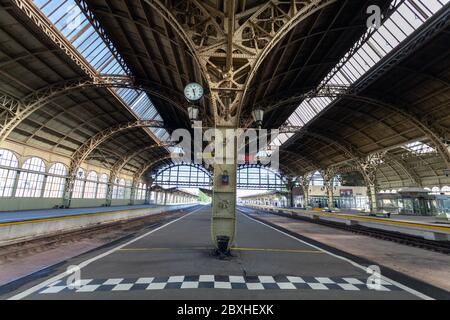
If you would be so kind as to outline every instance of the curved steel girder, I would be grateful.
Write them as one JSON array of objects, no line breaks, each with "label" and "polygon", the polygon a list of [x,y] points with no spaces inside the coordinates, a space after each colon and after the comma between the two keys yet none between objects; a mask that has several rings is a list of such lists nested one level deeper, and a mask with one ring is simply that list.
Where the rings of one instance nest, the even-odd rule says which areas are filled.
[{"label": "curved steel girder", "polygon": [[292,103],[295,101],[299,102],[308,97],[312,97],[316,94],[323,96],[348,99],[355,101],[371,104],[388,110],[405,118],[419,130],[429,139],[431,140],[441,155],[448,168],[450,168],[450,152],[445,144],[443,140],[448,133],[442,130],[434,124],[434,121],[428,117],[422,121],[417,115],[399,106],[384,102],[378,99],[353,94],[348,92],[349,88],[340,86],[330,86],[323,91],[315,92],[311,92],[286,99],[280,102],[279,106],[288,103]]},{"label": "curved steel girder", "polygon": [[142,153],[152,149],[162,148],[174,146],[174,144],[156,144],[145,147],[144,147],[118,160],[113,166],[111,170],[111,175],[117,176],[128,163],[136,157]]},{"label": "curved steel girder", "polygon": [[[223,13],[222,23],[219,25],[213,16],[218,14],[215,10],[211,15],[212,8],[196,0],[183,1],[178,5],[170,8],[158,0],[143,0],[158,12],[173,27],[189,48],[200,67],[211,90],[211,99],[214,117],[217,123],[217,116],[226,123],[235,122],[239,119],[242,107],[243,100],[249,84],[254,77],[258,68],[269,53],[296,25],[317,11],[337,1],[333,0],[284,1],[272,0],[263,4],[238,26],[244,17],[237,19],[233,9],[234,1],[226,14]],[[240,67],[235,70],[234,58],[240,60]],[[266,13],[271,13],[271,19],[267,20]],[[193,19],[195,23],[188,19],[187,15]]]},{"label": "curved steel girder", "polygon": [[0,98],[0,116],[3,121],[4,118],[7,114],[12,115],[14,115],[14,110],[16,110],[21,106],[21,102],[20,100],[10,96],[6,95],[1,95]]},{"label": "curved steel girder", "polygon": [[193,163],[173,163],[169,165],[164,167],[162,171],[159,171],[158,174],[162,173],[172,168],[179,166],[187,166],[198,169],[199,170],[206,174],[211,178],[212,178],[213,174],[213,172],[202,165]]},{"label": "curved steel girder", "polygon": [[32,1],[16,0],[10,2],[15,5],[20,10],[29,18],[33,21],[37,28],[41,29],[59,49],[65,53],[84,73],[90,77],[94,78],[96,76],[96,72],[92,67],[80,54],[74,47],[60,32],[56,32],[56,28],[49,21]]},{"label": "curved steel girder", "polygon": [[357,101],[363,102],[381,107],[405,118],[419,130],[429,139],[432,141],[438,151],[441,155],[447,167],[450,168],[450,152],[447,147],[443,141],[445,138],[446,132],[443,132],[433,124],[435,122],[428,118],[426,120],[422,121],[419,116],[399,106],[388,103],[372,98],[355,95],[344,95],[345,98],[351,99]]},{"label": "curved steel girder", "polygon": [[[396,174],[400,180],[405,181],[399,172],[399,170],[404,173],[408,178],[411,182],[418,186],[422,186],[422,181],[421,176],[417,175],[416,171],[413,166],[409,165],[406,161],[394,154],[387,152],[383,153],[384,162],[380,164],[380,169],[382,166],[386,166],[392,169]],[[360,165],[354,165],[347,167],[339,168],[336,170],[342,173],[347,173],[356,171],[360,171]],[[380,171],[376,173],[380,173],[387,181],[391,180],[384,174],[382,170],[379,170]],[[439,175],[430,167],[429,169],[437,176]],[[395,169],[397,168],[400,170]]]},{"label": "curved steel girder", "polygon": [[146,172],[154,166],[160,162],[164,161],[165,160],[170,159],[173,157],[170,155],[163,157],[145,164],[138,170],[137,170],[135,174],[134,173],[133,181],[139,181]]},{"label": "curved steel girder", "polygon": [[182,106],[184,103],[182,99],[178,100],[179,93],[175,92],[166,88],[160,87],[156,90],[146,88],[136,84],[133,78],[127,76],[117,75],[105,75],[98,76],[93,79],[86,78],[74,79],[66,81],[43,88],[27,96],[19,101],[17,99],[1,96],[0,101],[5,112],[1,112],[0,125],[0,143],[2,143],[17,126],[26,118],[36,111],[45,106],[48,101],[58,96],[69,93],[74,90],[90,87],[117,88],[127,88],[139,90],[147,92],[169,102],[174,106],[184,112],[187,112]]},{"label": "curved steel girder", "polygon": [[[272,37],[270,41],[258,55],[255,59],[255,61],[249,74],[243,91],[242,97],[245,97],[249,87],[259,68],[262,63],[277,44],[295,27],[311,15],[337,1],[335,0],[311,0],[307,2],[302,2],[300,10],[297,6],[298,5],[295,1],[291,1],[291,6],[288,19],[279,31],[277,31]],[[239,119],[243,106],[243,100],[242,98],[237,107],[237,118]],[[252,18],[255,18],[266,9],[264,7],[252,17],[247,23],[253,24]],[[238,31],[243,31],[247,26],[244,24]],[[279,3],[281,2],[277,1],[275,2]]]},{"label": "curved steel girder", "polygon": [[[183,41],[190,51],[192,56],[199,68],[204,78],[207,79],[208,87],[211,87],[210,84],[211,83],[209,74],[207,69],[205,65],[201,63],[200,56],[193,40],[189,34],[189,30],[186,30],[174,15],[170,8],[167,7],[162,1],[158,0],[142,0],[146,3],[159,13],[162,18],[168,23]],[[212,113],[215,120],[217,116],[217,108],[213,107],[216,105],[215,99],[211,95]]]},{"label": "curved steel girder", "polygon": [[395,164],[399,167],[400,167],[403,172],[407,175],[411,182],[412,182],[418,186],[422,185],[421,179],[417,174],[414,169],[409,166],[405,161],[391,154],[387,153],[386,153],[385,157],[387,161],[386,163],[392,167],[393,166],[389,163],[391,162]]},{"label": "curved steel girder", "polygon": [[[123,156],[123,154],[121,154],[118,152],[117,151],[105,148],[101,148],[99,147],[98,146],[97,151],[107,156],[114,157],[118,159],[122,158]],[[89,156],[85,159],[88,160],[92,159],[93,158]]]},{"label": "curved steel girder", "polygon": [[[386,166],[390,168],[394,171],[396,176],[402,181],[405,181],[400,174],[395,168],[394,165],[400,168],[400,170],[404,172],[408,177],[411,182],[418,186],[421,186],[421,181],[420,177],[416,174],[414,169],[409,166],[406,162],[398,158],[391,154],[387,153],[384,156],[386,161],[380,165],[380,169],[382,166]],[[354,165],[345,167],[338,167],[335,172],[342,173],[358,172],[361,173],[364,179],[367,183],[366,177],[364,175],[361,171],[361,167],[358,163]],[[384,173],[382,169],[376,171],[376,174],[381,174],[387,182],[391,180]]]},{"label": "curved steel girder", "polygon": [[[348,161],[354,161],[356,164],[355,168],[362,174],[367,186],[376,185],[376,179],[375,175],[377,170],[380,163],[379,159],[381,156],[376,153],[368,155],[365,155],[358,151],[356,147],[349,143],[332,138],[322,134],[306,131],[306,135],[308,135],[312,137],[334,145],[349,158]],[[333,165],[323,170],[326,173],[332,173],[336,174],[339,170]]]},{"label": "curved steel girder", "polygon": [[107,129],[98,133],[87,141],[72,155],[72,159],[71,164],[69,170],[69,175],[75,175],[78,169],[81,164],[91,152],[101,144],[109,139],[116,134],[123,131],[135,128],[142,127],[164,127],[162,122],[153,120],[137,120],[139,121],[130,122],[118,125]]},{"label": "curved steel girder", "polygon": [[299,94],[291,91],[287,91],[280,95],[272,96],[257,104],[265,110],[265,112],[269,112],[281,107],[285,106],[289,104],[294,104],[299,105],[303,100],[321,97],[336,98],[345,96],[351,89],[351,87],[346,85],[333,85],[325,85],[319,88],[309,88],[303,93]]},{"label": "curved steel girder", "polygon": [[298,177],[297,180],[301,187],[305,195],[309,194],[309,188],[313,175],[314,177],[314,172],[306,172],[306,173]]},{"label": "curved steel girder", "polygon": [[191,52],[192,55],[195,60],[200,68],[203,75],[208,80],[208,73],[207,71],[200,62],[195,45],[188,33],[183,27],[173,14],[169,8],[159,0],[142,0],[149,5],[159,13],[163,19],[167,21],[167,22],[181,38]]}]

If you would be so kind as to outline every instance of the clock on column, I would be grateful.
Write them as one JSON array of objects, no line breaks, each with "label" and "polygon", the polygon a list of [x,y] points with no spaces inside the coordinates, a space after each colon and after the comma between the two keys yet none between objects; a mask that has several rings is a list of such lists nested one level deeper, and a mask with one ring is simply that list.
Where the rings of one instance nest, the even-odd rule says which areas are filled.
[{"label": "clock on column", "polygon": [[186,99],[191,102],[195,102],[200,100],[204,95],[204,89],[200,84],[193,82],[187,85],[184,90],[184,94]]}]

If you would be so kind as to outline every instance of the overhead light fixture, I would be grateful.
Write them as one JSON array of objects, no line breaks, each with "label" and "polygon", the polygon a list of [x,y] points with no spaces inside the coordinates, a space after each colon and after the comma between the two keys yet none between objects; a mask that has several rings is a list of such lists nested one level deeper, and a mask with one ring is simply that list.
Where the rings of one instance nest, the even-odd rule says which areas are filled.
[{"label": "overhead light fixture", "polygon": [[252,115],[255,122],[259,129],[260,128],[261,128],[264,116],[264,111],[263,109],[258,107],[258,108],[252,111]]},{"label": "overhead light fixture", "polygon": [[198,117],[199,111],[198,107],[194,105],[192,105],[188,107],[188,111],[189,119],[192,121],[196,121]]}]

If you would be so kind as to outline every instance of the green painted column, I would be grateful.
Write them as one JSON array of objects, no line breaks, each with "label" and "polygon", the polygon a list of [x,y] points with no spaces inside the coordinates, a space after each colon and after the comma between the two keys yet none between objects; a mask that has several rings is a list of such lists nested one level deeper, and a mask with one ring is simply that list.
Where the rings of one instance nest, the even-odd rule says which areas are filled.
[{"label": "green painted column", "polygon": [[[236,138],[234,134],[226,137],[226,129],[234,129],[234,127],[219,127],[215,129],[220,130],[225,141],[224,148],[223,157],[218,158],[217,154],[213,165],[214,171],[213,191],[212,204],[213,208],[212,217],[212,241],[218,249],[218,237],[229,237],[228,250],[232,245],[235,239],[236,221],[236,203],[237,163]],[[232,151],[226,152],[227,149]]]},{"label": "green painted column", "polygon": [[75,183],[75,176],[71,174],[68,174],[70,175],[66,178],[63,196],[63,205],[65,208],[69,208],[70,207],[73,194],[73,191]]},{"label": "green painted column", "polygon": [[133,181],[131,188],[130,195],[130,205],[134,205],[136,201],[136,196],[138,184],[136,181]]},{"label": "green painted column", "polygon": [[377,199],[376,186],[374,185],[368,185],[368,191],[370,206],[370,212],[374,214],[376,214],[378,210]]}]

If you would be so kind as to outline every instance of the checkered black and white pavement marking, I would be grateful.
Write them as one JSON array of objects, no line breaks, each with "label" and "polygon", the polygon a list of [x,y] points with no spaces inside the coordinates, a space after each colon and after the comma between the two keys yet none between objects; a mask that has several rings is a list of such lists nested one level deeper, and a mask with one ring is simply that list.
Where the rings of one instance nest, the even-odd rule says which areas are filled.
[{"label": "checkered black and white pavement marking", "polygon": [[[184,289],[199,289],[203,288],[214,289],[268,290],[338,290],[351,291],[374,290],[368,287],[365,279],[361,279],[346,277],[342,278],[334,277],[274,276],[231,276],[209,275],[199,275],[195,276],[148,277],[129,279],[123,278],[101,279],[84,279],[79,281],[77,286],[71,285],[64,280],[60,280],[51,284],[38,292],[41,294],[53,294],[65,292],[87,293],[92,292],[109,291],[113,292],[143,290]],[[381,291],[401,291],[402,289],[386,281],[381,281],[381,286],[376,290]]]}]

